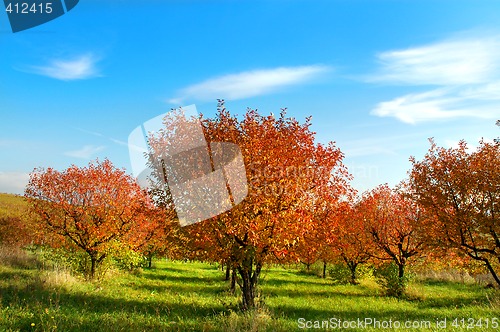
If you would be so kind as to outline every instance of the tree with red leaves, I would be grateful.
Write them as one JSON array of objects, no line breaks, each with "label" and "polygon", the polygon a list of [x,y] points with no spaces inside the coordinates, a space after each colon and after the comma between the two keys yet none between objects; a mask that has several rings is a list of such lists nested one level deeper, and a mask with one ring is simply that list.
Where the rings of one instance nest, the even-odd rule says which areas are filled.
[{"label": "tree with red leaves", "polygon": [[433,213],[436,218],[436,230],[433,236],[443,246],[448,246],[458,249],[464,254],[477,261],[482,262],[491,274],[496,282],[500,287],[500,217],[500,142],[488,143],[481,141],[476,151],[470,151],[465,141],[461,141],[458,147],[446,149],[438,146],[431,139],[431,146],[428,152],[421,161],[411,158],[413,167],[410,174],[410,184],[417,202]]},{"label": "tree with red leaves", "polygon": [[398,267],[398,273],[397,277],[401,287],[395,295],[401,295],[400,292],[404,291],[405,277],[405,269],[410,259],[415,258],[424,253],[430,242],[428,234],[428,223],[433,219],[429,219],[424,209],[408,196],[400,191],[391,189],[386,185],[382,185],[364,194],[360,204],[360,208],[364,217],[365,224],[364,226],[365,230],[370,236],[377,250],[374,250],[371,255],[374,258],[381,261],[391,261]]},{"label": "tree with red leaves", "polygon": [[350,277],[349,282],[352,284],[357,284],[357,276],[356,272],[358,267],[362,264],[369,262],[374,253],[374,244],[369,233],[367,232],[365,218],[359,204],[352,204],[352,202],[344,202],[337,212],[337,222],[333,231],[334,235],[332,249],[335,256],[347,266],[350,272]]},{"label": "tree with red leaves", "polygon": [[[315,133],[310,130],[310,117],[302,124],[293,118],[287,117],[284,109],[278,117],[261,115],[255,110],[248,110],[241,120],[227,111],[221,100],[217,114],[214,119],[201,118],[205,136],[208,142],[230,142],[236,144],[242,152],[248,186],[248,195],[243,201],[230,210],[215,217],[186,227],[196,251],[207,259],[224,263],[230,261],[240,276],[240,287],[242,291],[242,308],[246,310],[255,306],[256,289],[263,266],[266,261],[287,255],[290,248],[300,241],[306,231],[314,221],[308,210],[310,197],[333,188],[339,197],[345,192],[346,181],[340,181],[348,175],[342,163],[343,154],[332,142],[326,145],[315,143]],[[161,132],[155,136],[150,137],[150,146],[163,141]]]},{"label": "tree with red leaves", "polygon": [[136,241],[133,233],[148,225],[144,213],[151,205],[147,195],[138,185],[132,177],[128,175],[122,170],[115,168],[109,160],[92,162],[86,167],[72,166],[61,172],[52,168],[44,169],[35,169],[30,175],[30,180],[24,192],[29,204],[29,208],[38,219],[37,228],[40,241],[55,246],[64,246],[78,249],[86,253],[90,261],[90,266],[86,274],[89,279],[94,279],[98,267],[109,254],[109,250],[118,246],[129,246],[128,241]]}]

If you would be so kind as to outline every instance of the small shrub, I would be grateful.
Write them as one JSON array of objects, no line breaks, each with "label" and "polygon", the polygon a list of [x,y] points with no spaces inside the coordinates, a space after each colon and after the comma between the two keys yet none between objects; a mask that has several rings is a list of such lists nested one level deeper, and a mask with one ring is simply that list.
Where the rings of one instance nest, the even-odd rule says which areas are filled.
[{"label": "small shrub", "polygon": [[118,268],[122,270],[129,271],[133,271],[142,267],[146,267],[147,263],[143,255],[137,252],[127,248],[123,248],[113,251],[111,255],[114,265]]},{"label": "small shrub", "polygon": [[[30,250],[38,260],[39,268],[43,269],[68,271],[75,275],[79,275],[88,278],[89,271],[91,270],[91,261],[89,255],[81,250],[76,248],[54,248],[46,246],[33,246],[28,249]],[[119,247],[118,245],[109,249],[106,257],[97,267],[95,278],[99,280],[103,278],[110,269],[115,268],[127,271],[134,271],[144,266],[146,262],[141,254],[127,248]]]},{"label": "small shrub", "polygon": [[374,275],[374,266],[370,264],[359,264],[356,271],[356,277],[359,279],[368,279],[373,277]]},{"label": "small shrub", "polygon": [[346,284],[350,283],[351,279],[351,273],[348,267],[343,264],[335,264],[330,267],[329,272],[330,277],[337,283],[340,284]]},{"label": "small shrub", "polygon": [[395,263],[391,262],[391,263],[381,265],[374,270],[374,275],[378,284],[385,290],[387,296],[402,297],[405,292],[406,286],[409,280],[407,273],[403,278],[399,278],[399,274],[398,267]]}]

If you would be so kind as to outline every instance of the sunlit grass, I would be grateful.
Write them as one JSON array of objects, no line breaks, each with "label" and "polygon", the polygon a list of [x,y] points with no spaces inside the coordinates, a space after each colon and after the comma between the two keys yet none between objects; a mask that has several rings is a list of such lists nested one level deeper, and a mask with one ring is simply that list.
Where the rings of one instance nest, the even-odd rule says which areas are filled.
[{"label": "sunlit grass", "polygon": [[26,209],[27,205],[23,197],[21,196],[9,194],[0,193],[0,216],[11,217],[18,217],[22,216],[26,213]]}]

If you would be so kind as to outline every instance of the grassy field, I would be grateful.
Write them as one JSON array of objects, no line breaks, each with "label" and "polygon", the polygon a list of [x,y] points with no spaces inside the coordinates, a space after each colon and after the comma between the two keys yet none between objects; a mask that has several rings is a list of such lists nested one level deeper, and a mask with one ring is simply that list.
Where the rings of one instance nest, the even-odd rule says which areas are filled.
[{"label": "grassy field", "polygon": [[26,203],[22,196],[0,193],[0,216],[11,217],[19,217],[26,213]]},{"label": "grassy field", "polygon": [[[214,265],[192,262],[188,263],[157,261],[155,268],[134,273],[113,272],[103,281],[92,283],[82,281],[65,272],[52,269],[36,269],[36,260],[28,258],[10,260],[4,257],[0,265],[0,331],[289,331],[304,330],[307,324],[328,320],[333,328],[337,318],[343,321],[354,321],[367,318],[381,322],[397,321],[403,324],[408,321],[421,326],[428,320],[433,327],[416,329],[424,331],[441,331],[436,325],[436,321],[443,322],[446,318],[447,330],[472,330],[452,328],[454,318],[464,318],[459,324],[477,323],[481,319],[482,328],[478,325],[473,330],[497,330],[490,325],[500,317],[500,307],[498,291],[471,284],[444,282],[414,282],[410,285],[408,298],[404,300],[384,297],[374,281],[365,278],[360,285],[335,285],[332,280],[275,267],[266,269],[262,275],[260,306],[258,310],[243,314],[238,309],[239,296],[228,294],[228,283],[223,280],[223,273]],[[363,329],[359,328],[349,330],[373,330],[372,326]]]}]

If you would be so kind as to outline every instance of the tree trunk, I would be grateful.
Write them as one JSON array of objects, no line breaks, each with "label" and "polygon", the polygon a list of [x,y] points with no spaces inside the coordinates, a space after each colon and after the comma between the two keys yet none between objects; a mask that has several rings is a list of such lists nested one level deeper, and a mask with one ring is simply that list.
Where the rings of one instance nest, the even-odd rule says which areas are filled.
[{"label": "tree trunk", "polygon": [[256,289],[258,278],[259,278],[262,266],[260,262],[256,264],[255,271],[253,271],[253,257],[240,264],[237,268],[242,280],[240,287],[242,291],[242,310],[245,311],[251,309],[255,307],[255,303]]},{"label": "tree trunk", "polygon": [[100,265],[104,260],[106,258],[106,254],[99,254],[98,252],[92,251],[86,251],[89,255],[91,262],[91,264],[90,271],[86,271],[88,272],[88,279],[90,280],[94,280],[96,276],[97,271]]},{"label": "tree trunk", "polygon": [[152,267],[152,256],[154,255],[148,255],[148,268],[151,269]]},{"label": "tree trunk", "polygon": [[405,265],[403,264],[398,264],[398,277],[401,282],[404,280],[404,273]]},{"label": "tree trunk", "polygon": [[233,294],[235,293],[236,287],[236,283],[237,277],[236,270],[234,267],[231,271],[231,276],[230,289],[230,293]]},{"label": "tree trunk", "polygon": [[398,266],[398,278],[399,284],[395,294],[397,297],[401,297],[404,293],[406,288],[406,282],[404,278],[405,266],[404,264],[397,264]]},{"label": "tree trunk", "polygon": [[323,261],[323,269],[322,278],[325,279],[326,277],[327,262],[325,261]]},{"label": "tree trunk", "polygon": [[97,257],[96,259],[95,255],[90,255],[91,261],[91,268],[90,272],[89,277],[90,280],[94,280],[95,276],[95,274],[97,266]]},{"label": "tree trunk", "polygon": [[358,264],[358,263],[351,262],[347,264],[351,273],[350,280],[350,284],[355,285],[357,284],[356,275],[356,271]]},{"label": "tree trunk", "polygon": [[225,281],[228,281],[230,278],[231,268],[230,270],[230,266],[229,263],[226,267],[225,276]]},{"label": "tree trunk", "polygon": [[500,279],[490,263],[489,260],[485,260],[485,263],[488,269],[496,282],[499,287],[500,285]]},{"label": "tree trunk", "polygon": [[255,307],[255,293],[254,286],[252,282],[251,273],[252,272],[245,268],[240,268],[239,271],[242,281],[241,287],[242,293],[242,310],[247,310]]},{"label": "tree trunk", "polygon": [[306,271],[309,272],[310,270],[311,263],[308,261],[305,262],[301,260],[299,261],[302,265],[303,263],[306,267]]}]

